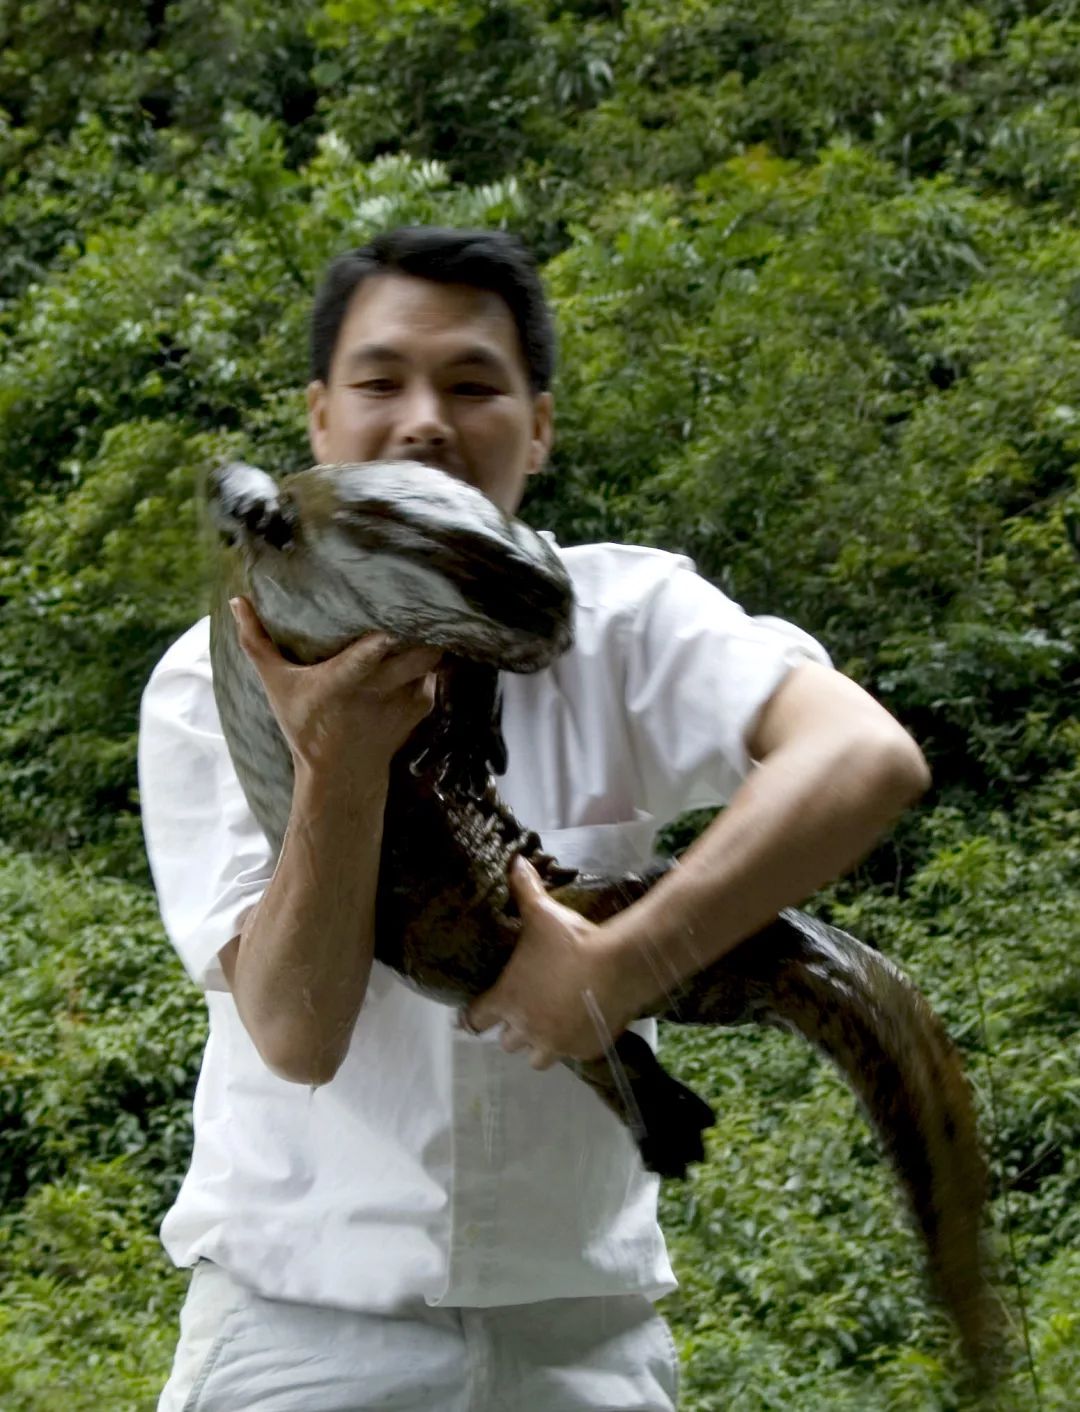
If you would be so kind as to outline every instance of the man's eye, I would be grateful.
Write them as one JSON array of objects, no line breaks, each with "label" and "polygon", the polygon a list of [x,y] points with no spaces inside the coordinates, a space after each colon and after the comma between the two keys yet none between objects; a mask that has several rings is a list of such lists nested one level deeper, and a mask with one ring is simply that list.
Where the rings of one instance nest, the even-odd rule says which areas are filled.
[{"label": "man's eye", "polygon": [[353,385],[359,390],[377,395],[384,395],[396,390],[397,385],[393,380],[385,378],[377,378],[365,380]]},{"label": "man's eye", "polygon": [[471,397],[488,397],[498,395],[499,389],[491,385],[473,381],[455,383],[453,390],[456,394]]}]

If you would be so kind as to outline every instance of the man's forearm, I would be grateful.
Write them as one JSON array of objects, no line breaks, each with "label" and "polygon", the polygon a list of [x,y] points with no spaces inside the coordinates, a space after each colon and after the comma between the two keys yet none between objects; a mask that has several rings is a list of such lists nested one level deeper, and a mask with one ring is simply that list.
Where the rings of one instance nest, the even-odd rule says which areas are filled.
[{"label": "man's forearm", "polygon": [[760,761],[729,806],[674,868],[635,904],[601,924],[586,921],[547,893],[538,875],[520,860],[511,875],[511,891],[523,922],[516,949],[493,987],[468,1007],[467,1026],[479,1032],[501,1024],[504,1049],[529,1049],[532,1066],[543,1069],[563,1056],[583,1061],[599,1056],[607,1033],[619,1034],[631,1020],[654,1009],[681,984],[769,923],[777,913],[852,866],[929,783],[928,770],[916,745],[895,720],[852,681],[813,662],[794,668],[764,705],[746,740],[749,756]]},{"label": "man's forearm", "polygon": [[366,990],[374,952],[376,894],[386,792],[385,776],[361,785],[346,775],[321,780],[300,769],[297,773],[290,822],[275,873],[265,894],[245,922],[238,942],[233,943],[226,971],[241,1019],[268,1066],[283,1078],[313,1085],[330,1081],[344,1057]]},{"label": "man's forearm", "polygon": [[631,992],[643,1009],[767,924],[782,908],[798,902],[854,865],[926,786],[928,777],[918,749],[898,729],[894,732],[828,733],[785,743],[756,768],[725,811],[684,855],[681,864],[639,902],[601,928]]}]

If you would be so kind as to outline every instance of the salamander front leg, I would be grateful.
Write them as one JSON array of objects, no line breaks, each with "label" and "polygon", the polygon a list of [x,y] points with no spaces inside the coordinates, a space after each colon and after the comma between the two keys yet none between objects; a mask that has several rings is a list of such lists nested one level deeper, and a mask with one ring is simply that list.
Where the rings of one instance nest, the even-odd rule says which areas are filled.
[{"label": "salamander front leg", "polygon": [[665,1177],[684,1177],[689,1163],[704,1160],[703,1130],[716,1122],[713,1108],[686,1086],[666,1072],[646,1041],[636,1033],[624,1032],[605,1057],[587,1062],[568,1062],[568,1066],[592,1088],[611,1111],[623,1121],[634,1136],[647,1169]]}]

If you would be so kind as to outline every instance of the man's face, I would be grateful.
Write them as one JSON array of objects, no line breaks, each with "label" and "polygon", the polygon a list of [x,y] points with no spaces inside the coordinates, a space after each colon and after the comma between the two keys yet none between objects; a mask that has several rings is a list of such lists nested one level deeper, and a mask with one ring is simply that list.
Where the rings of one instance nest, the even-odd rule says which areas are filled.
[{"label": "man's face", "polygon": [[549,393],[532,394],[514,320],[500,296],[465,285],[446,285],[394,272],[367,277],[353,294],[339,333],[327,384],[317,380],[308,387],[309,433],[314,456],[322,463],[409,459],[432,464],[476,487],[508,513],[518,509],[527,477],[541,469],[552,441],[552,400]]}]

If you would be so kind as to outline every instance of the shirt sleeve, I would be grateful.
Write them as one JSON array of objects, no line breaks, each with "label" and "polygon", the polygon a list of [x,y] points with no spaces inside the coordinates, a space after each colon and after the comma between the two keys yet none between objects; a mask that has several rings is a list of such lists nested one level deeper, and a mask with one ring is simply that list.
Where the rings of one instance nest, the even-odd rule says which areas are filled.
[{"label": "shirt sleeve", "polygon": [[151,676],[141,704],[138,760],[141,806],[147,852],[164,926],[190,977],[205,990],[228,990],[217,954],[241,929],[244,916],[261,897],[273,873],[275,861],[270,845],[248,806],[225,743],[213,693],[208,650],[198,650],[205,635],[205,620],[171,648]]},{"label": "shirt sleeve", "polygon": [[776,617],[753,618],[696,572],[690,560],[672,557],[667,570],[625,623],[626,698],[635,753],[651,812],[666,822],[688,809],[726,804],[751,769],[747,743],[760,712],[789,672],[805,660],[831,666],[828,654],[812,636]]}]

